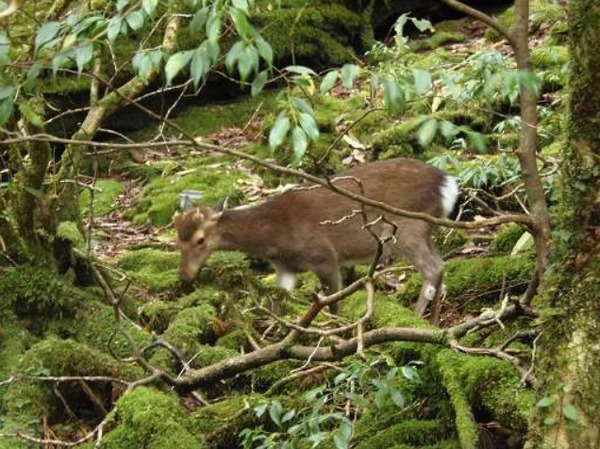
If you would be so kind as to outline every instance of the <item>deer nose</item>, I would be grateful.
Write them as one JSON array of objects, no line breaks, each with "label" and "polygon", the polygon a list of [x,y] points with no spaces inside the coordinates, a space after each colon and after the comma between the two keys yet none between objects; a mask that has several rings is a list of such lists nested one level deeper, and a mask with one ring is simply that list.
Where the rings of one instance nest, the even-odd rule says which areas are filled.
[{"label": "deer nose", "polygon": [[192,282],[194,280],[194,276],[192,275],[184,269],[181,269],[180,272],[180,279],[185,282],[188,283]]}]

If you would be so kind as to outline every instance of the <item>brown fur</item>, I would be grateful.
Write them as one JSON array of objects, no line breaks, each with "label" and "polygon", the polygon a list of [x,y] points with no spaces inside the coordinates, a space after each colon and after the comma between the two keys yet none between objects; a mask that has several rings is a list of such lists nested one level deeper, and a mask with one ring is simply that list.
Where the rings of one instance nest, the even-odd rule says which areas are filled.
[{"label": "brown fur", "polygon": [[[363,217],[359,212],[350,218],[353,210],[360,210],[361,205],[324,187],[302,184],[296,188],[273,197],[254,207],[226,210],[221,212],[205,208],[197,209],[178,215],[175,219],[179,246],[183,254],[182,278],[194,277],[199,266],[196,261],[201,259],[201,264],[214,249],[238,250],[266,259],[273,264],[278,274],[311,271],[318,276],[329,293],[341,288],[339,265],[371,261],[375,254],[377,243],[368,231],[363,228]],[[335,185],[402,209],[424,213],[437,217],[442,215],[440,188],[446,177],[444,173],[419,161],[399,158],[360,165],[337,175],[360,179],[364,191],[351,179],[338,180]],[[382,215],[397,226],[396,242],[389,245],[389,252],[400,254],[421,271],[425,282],[416,309],[423,314],[431,295],[425,291],[429,285],[438,295],[443,269],[443,265],[431,242],[432,225],[424,221],[395,216],[371,207],[366,207],[367,220],[371,221]],[[381,237],[391,235],[392,226],[384,222],[371,227]],[[195,241],[203,237],[205,241],[200,249]],[[322,224],[327,220],[340,222],[336,224]]]}]

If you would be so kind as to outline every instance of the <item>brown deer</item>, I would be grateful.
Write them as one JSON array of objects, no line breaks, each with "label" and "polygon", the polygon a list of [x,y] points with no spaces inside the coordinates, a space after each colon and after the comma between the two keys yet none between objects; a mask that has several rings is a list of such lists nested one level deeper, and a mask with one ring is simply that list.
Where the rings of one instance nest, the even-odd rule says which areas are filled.
[{"label": "brown deer", "polygon": [[[192,281],[203,264],[214,250],[237,250],[268,260],[275,268],[278,284],[289,291],[294,288],[296,272],[311,271],[315,273],[322,283],[326,293],[331,294],[341,288],[340,266],[372,261],[377,251],[377,241],[364,226],[365,222],[360,203],[334,192],[326,187],[305,183],[270,198],[261,204],[230,209],[205,207],[191,208],[174,216],[174,224],[177,231],[177,243],[182,255],[181,280]],[[436,217],[446,217],[451,213],[458,195],[458,187],[454,178],[431,166],[416,160],[398,158],[364,164],[340,173],[333,178],[334,185],[401,209],[423,213]],[[382,215],[385,219],[370,227],[380,238],[388,236],[395,230],[394,238],[387,244],[386,251],[403,256],[421,272],[423,283],[415,309],[422,316],[429,302],[439,297],[444,265],[432,244],[431,235],[434,226],[430,222],[393,215],[370,206],[364,208],[369,223]]]}]

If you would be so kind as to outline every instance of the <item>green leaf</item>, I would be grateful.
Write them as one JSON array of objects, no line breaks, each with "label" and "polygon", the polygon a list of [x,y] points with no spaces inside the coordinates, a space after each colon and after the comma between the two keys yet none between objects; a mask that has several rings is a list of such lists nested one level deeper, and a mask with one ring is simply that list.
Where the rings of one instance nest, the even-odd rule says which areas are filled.
[{"label": "green leaf", "polygon": [[255,41],[256,46],[259,54],[264,61],[271,67],[273,63],[273,51],[271,46],[260,36],[258,36]]},{"label": "green leaf", "polygon": [[555,424],[556,422],[556,418],[552,417],[548,417],[543,420],[544,425],[549,426],[551,426]]},{"label": "green leaf", "polygon": [[319,431],[319,432],[312,433],[308,438],[312,443],[312,448],[319,446],[322,441],[327,437],[327,433]]},{"label": "green leaf", "polygon": [[393,114],[397,114],[401,112],[403,104],[403,94],[396,80],[389,78],[384,78],[382,82],[384,90],[385,105],[388,110]]},{"label": "green leaf", "polygon": [[295,65],[291,65],[284,68],[283,70],[288,71],[288,72],[300,75],[306,75],[317,76],[316,72],[308,67]]},{"label": "green leaf", "polygon": [[335,85],[340,76],[340,72],[338,70],[334,70],[327,73],[322,79],[320,86],[320,90],[321,94],[324,94],[332,89]]},{"label": "green leaf", "polygon": [[24,189],[26,191],[30,194],[36,198],[41,199],[43,195],[43,194],[40,190],[25,186]]},{"label": "green leaf", "polygon": [[12,98],[4,98],[6,99],[0,101],[0,126],[3,126],[9,119],[12,113],[13,107],[13,103]]},{"label": "green leaf", "polygon": [[401,371],[404,377],[409,380],[414,382],[419,380],[419,377],[415,368],[411,366],[401,366]]},{"label": "green leaf", "polygon": [[293,410],[290,410],[284,414],[281,420],[282,423],[287,423],[285,422],[289,421],[296,415],[296,411],[292,409]]},{"label": "green leaf", "polygon": [[249,22],[246,15],[242,10],[235,8],[230,8],[229,12],[233,20],[234,26],[236,30],[240,37],[247,39],[254,32],[254,28],[252,26]]},{"label": "green leaf", "polygon": [[152,16],[153,14],[156,9],[158,2],[158,0],[142,0],[142,5],[143,9],[148,16]]},{"label": "green leaf", "polygon": [[319,130],[317,125],[313,116],[302,111],[299,115],[299,121],[300,125],[305,132],[312,141],[316,140],[319,136]]},{"label": "green leaf", "polygon": [[356,65],[352,64],[344,64],[340,70],[340,75],[342,82],[343,86],[348,89],[352,87],[354,83],[355,79],[356,79],[360,72],[360,68]]},{"label": "green leaf", "polygon": [[277,426],[281,426],[281,417],[283,409],[283,408],[280,402],[276,400],[274,400],[269,408],[269,415],[271,419]]},{"label": "green leaf", "polygon": [[21,114],[25,119],[26,121],[30,123],[34,126],[38,128],[44,128],[44,118],[37,113],[31,106],[30,102],[26,101],[22,101],[19,105],[19,110]]},{"label": "green leaf", "polygon": [[238,63],[238,69],[240,76],[242,80],[246,80],[253,71],[257,71],[259,67],[259,56],[257,51],[255,47],[251,45],[246,45],[242,51],[239,58]]},{"label": "green leaf", "polygon": [[242,10],[244,13],[248,14],[248,1],[246,0],[232,0],[232,5],[236,8]]},{"label": "green leaf", "polygon": [[417,69],[413,69],[412,71],[414,79],[415,87],[415,92],[417,95],[421,95],[427,92],[431,89],[432,83],[432,77],[430,72],[425,70]]},{"label": "green leaf", "polygon": [[394,388],[391,392],[391,398],[393,402],[396,406],[400,408],[404,407],[405,403],[405,401],[404,397],[400,391]]},{"label": "green leaf", "polygon": [[443,137],[447,140],[453,139],[459,132],[458,128],[451,122],[445,120],[441,122],[440,127],[440,131]]},{"label": "green leaf", "polygon": [[14,86],[6,85],[2,85],[4,86],[0,86],[0,100],[4,100],[8,98],[12,97],[15,91],[15,87]]},{"label": "green leaf", "polygon": [[92,59],[93,55],[93,46],[91,41],[87,40],[86,42],[78,46],[74,49],[75,55],[76,64],[78,69],[78,73],[80,74],[87,63]]},{"label": "green leaf", "polygon": [[118,12],[122,12],[128,5],[129,4],[129,0],[118,0],[116,4],[116,8]]},{"label": "green leaf", "polygon": [[293,145],[294,157],[296,163],[302,159],[305,154],[308,147],[309,140],[306,133],[300,126],[296,126],[292,133],[292,141]]},{"label": "green leaf", "polygon": [[220,36],[221,32],[221,18],[217,15],[211,15],[208,20],[207,27],[207,37],[209,41],[213,42],[217,42]]},{"label": "green leaf", "polygon": [[113,16],[109,21],[107,27],[107,37],[110,42],[112,42],[117,38],[120,33],[122,22],[122,17],[118,16]]},{"label": "green leaf", "polygon": [[194,15],[190,24],[190,29],[195,32],[200,32],[205,25],[207,20],[208,14],[208,7],[203,7],[198,10]]},{"label": "green leaf", "polygon": [[435,137],[438,127],[438,122],[435,118],[430,118],[424,122],[420,127],[418,131],[418,138],[419,144],[423,147],[427,147],[432,142]]},{"label": "green leaf", "polygon": [[562,411],[564,417],[573,422],[576,422],[578,417],[577,410],[572,404],[568,403],[563,405]]},{"label": "green leaf", "polygon": [[167,62],[165,66],[165,73],[167,85],[171,85],[172,80],[185,68],[190,61],[193,55],[193,51],[189,50],[176,53],[171,56]]},{"label": "green leaf", "polygon": [[143,14],[139,11],[132,11],[132,12],[128,14],[125,18],[127,23],[132,30],[136,31],[142,28],[144,24],[144,18]]},{"label": "green leaf", "polygon": [[412,18],[410,19],[416,28],[421,32],[423,32],[427,30],[431,31],[435,31],[430,21],[423,19]]},{"label": "green leaf", "polygon": [[238,41],[231,47],[227,54],[225,58],[225,64],[227,69],[229,73],[232,73],[234,69],[236,63],[239,59],[243,51],[244,47],[244,41]]},{"label": "green leaf", "polygon": [[482,153],[486,151],[486,144],[484,136],[480,133],[475,131],[469,130],[471,131],[465,131],[469,139],[475,148],[478,152]]},{"label": "green leaf", "polygon": [[61,26],[60,22],[45,22],[39,29],[36,35],[35,42],[35,50],[36,52],[44,45],[51,41],[56,36],[59,31]]},{"label": "green leaf", "polygon": [[0,31],[0,66],[1,66],[5,65],[9,58],[10,43],[8,38],[5,32],[4,31]]},{"label": "green leaf", "polygon": [[274,149],[280,146],[283,142],[290,128],[290,119],[282,111],[277,118],[274,125],[269,134],[269,144],[271,149]]},{"label": "green leaf", "polygon": [[69,49],[68,51],[63,51],[56,54],[52,61],[52,66],[53,76],[56,76],[58,70],[64,66],[69,60],[69,59],[73,54],[73,50]]},{"label": "green leaf", "polygon": [[25,85],[27,89],[30,89],[34,87],[34,83],[37,78],[41,72],[42,67],[40,63],[36,61],[30,68],[27,73]]},{"label": "green leaf", "polygon": [[208,72],[210,68],[210,62],[208,59],[208,54],[200,47],[194,51],[190,67],[190,70],[194,85],[195,88],[197,89],[200,82]]},{"label": "green leaf", "polygon": [[254,96],[258,95],[263,89],[267,82],[269,73],[266,69],[263,71],[259,72],[254,79],[251,86],[251,95]]},{"label": "green leaf", "polygon": [[258,418],[262,417],[262,416],[265,412],[267,410],[268,404],[269,403],[265,403],[255,407],[254,410]]},{"label": "green leaf", "polygon": [[346,420],[344,420],[334,434],[334,442],[337,449],[347,449],[350,438],[352,431],[352,426],[350,422]]},{"label": "green leaf", "polygon": [[291,100],[293,107],[302,112],[304,112],[308,114],[313,116],[315,115],[313,110],[311,106],[305,99],[298,97],[292,97]]}]

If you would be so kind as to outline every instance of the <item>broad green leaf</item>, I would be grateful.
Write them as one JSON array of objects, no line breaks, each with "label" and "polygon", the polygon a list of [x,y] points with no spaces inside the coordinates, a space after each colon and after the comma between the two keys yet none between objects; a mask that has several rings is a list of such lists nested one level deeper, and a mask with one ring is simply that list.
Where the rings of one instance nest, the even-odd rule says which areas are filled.
[{"label": "broad green leaf", "polygon": [[144,24],[144,18],[143,14],[139,11],[135,10],[130,13],[125,17],[126,21],[130,28],[134,31],[136,31],[142,28]]},{"label": "broad green leaf", "polygon": [[198,10],[194,15],[190,24],[190,28],[195,32],[200,32],[205,25],[207,20],[208,14],[208,7],[203,7]]},{"label": "broad green leaf", "polygon": [[283,70],[300,75],[306,75],[317,76],[316,72],[308,67],[295,65],[291,65],[284,68]]},{"label": "broad green leaf", "polygon": [[382,82],[384,89],[385,105],[388,110],[393,114],[397,114],[401,112],[403,105],[403,93],[395,79],[388,78],[384,78]]},{"label": "broad green leaf", "polygon": [[0,31],[0,66],[1,66],[5,65],[9,58],[10,43],[8,38],[5,32],[4,31]]},{"label": "broad green leaf", "polygon": [[577,410],[572,404],[568,403],[564,404],[562,409],[564,417],[573,422],[576,422],[578,414],[577,415]]},{"label": "broad green leaf", "polygon": [[191,74],[194,84],[195,88],[197,88],[200,82],[205,76],[208,72],[210,68],[210,62],[208,54],[200,47],[194,51],[193,57],[191,62],[190,69]]},{"label": "broad green leaf", "polygon": [[244,49],[244,41],[238,41],[231,47],[227,54],[225,58],[225,64],[227,69],[229,73],[232,73],[234,69],[236,63],[239,59]]},{"label": "broad green leaf", "polygon": [[26,121],[30,123],[34,126],[38,128],[43,128],[44,124],[44,118],[37,113],[31,106],[30,102],[26,101],[21,101],[19,104],[19,110],[22,116]]},{"label": "broad green leaf", "polygon": [[37,52],[39,48],[46,44],[55,38],[60,29],[61,25],[60,22],[45,22],[39,29],[36,35],[35,42],[35,51]]},{"label": "broad green leaf", "polygon": [[118,12],[122,12],[129,3],[129,0],[118,0],[116,4],[116,8]]},{"label": "broad green leaf", "polygon": [[284,113],[280,113],[273,126],[269,134],[269,144],[271,149],[274,149],[280,146],[283,142],[290,128],[290,119]]},{"label": "broad green leaf", "polygon": [[268,80],[269,71],[265,70],[260,72],[259,72],[254,79],[251,86],[251,96],[255,96],[261,92],[266,84]]},{"label": "broad green leaf", "polygon": [[305,132],[311,140],[316,140],[319,136],[319,132],[318,127],[313,116],[302,111],[299,115],[299,121],[300,125]]},{"label": "broad green leaf", "polygon": [[240,76],[242,80],[246,80],[252,72],[258,70],[259,64],[259,57],[256,48],[251,45],[246,45],[242,51],[238,60],[238,69]]},{"label": "broad green leaf", "polygon": [[9,119],[12,113],[13,107],[13,103],[12,98],[6,98],[0,101],[0,126],[3,126]]},{"label": "broad green leaf", "polygon": [[154,12],[156,9],[158,2],[158,0],[143,0],[142,2],[142,6],[145,12],[148,16],[152,16]]},{"label": "broad green leaf", "polygon": [[412,71],[414,79],[415,87],[415,92],[417,95],[421,95],[427,92],[431,89],[432,83],[432,78],[431,73],[425,70],[417,69],[413,69]]},{"label": "broad green leaf", "polygon": [[248,1],[246,0],[232,0],[232,5],[236,8],[241,10],[245,13],[248,14]]},{"label": "broad green leaf", "polygon": [[269,415],[271,419],[277,426],[281,426],[281,417],[283,409],[281,403],[276,400],[271,403],[271,405],[269,408]]},{"label": "broad green leaf", "polygon": [[43,193],[38,189],[30,188],[32,187],[25,186],[24,189],[26,191],[34,197],[39,199],[43,197]]},{"label": "broad green leaf", "polygon": [[56,76],[58,70],[65,66],[73,54],[73,50],[70,49],[66,51],[62,51],[55,55],[52,61],[52,66],[53,76]]},{"label": "broad green leaf", "polygon": [[256,414],[257,417],[259,418],[264,414],[267,409],[268,405],[268,403],[265,403],[255,407],[254,410]]},{"label": "broad green leaf", "polygon": [[470,130],[469,131],[465,131],[469,139],[475,148],[478,152],[482,153],[486,151],[486,145],[484,136],[481,133]]},{"label": "broad green leaf", "polygon": [[293,145],[294,157],[296,163],[302,159],[305,154],[308,147],[309,141],[308,137],[304,130],[300,126],[296,126],[292,133],[292,141]]},{"label": "broad green leaf", "polygon": [[405,403],[405,401],[404,397],[400,391],[394,388],[391,392],[391,397],[392,401],[396,406],[400,408],[404,407]]},{"label": "broad green leaf", "polygon": [[253,33],[254,29],[248,20],[246,14],[242,10],[235,8],[230,8],[229,12],[233,20],[234,26],[240,37],[247,39]]},{"label": "broad green leaf", "polygon": [[209,41],[214,42],[218,42],[221,32],[221,18],[217,15],[211,15],[208,20],[207,27],[207,37]]},{"label": "broad green leaf", "polygon": [[418,131],[418,138],[419,144],[423,147],[427,147],[434,139],[437,132],[438,126],[438,122],[435,118],[430,118],[424,122],[420,127]]},{"label": "broad green leaf", "polygon": [[0,100],[4,100],[11,97],[14,93],[15,92],[15,88],[14,86],[6,85],[2,85],[4,86],[0,86]]},{"label": "broad green leaf", "polygon": [[33,88],[35,82],[41,72],[42,68],[41,64],[39,62],[35,62],[30,68],[27,73],[25,85],[27,89],[29,89]]},{"label": "broad green leaf", "polygon": [[551,426],[555,424],[556,422],[556,418],[552,417],[548,417],[543,420],[543,424],[547,426]]},{"label": "broad green leaf", "polygon": [[340,77],[342,81],[344,88],[348,89],[352,87],[354,83],[355,79],[356,79],[360,72],[360,68],[356,65],[352,64],[344,64],[340,70]]},{"label": "broad green leaf", "polygon": [[92,59],[93,55],[93,46],[91,41],[87,39],[87,41],[78,46],[74,50],[75,54],[75,58],[78,71],[79,75],[87,63]]},{"label": "broad green leaf", "polygon": [[259,35],[255,40],[256,47],[257,47],[259,54],[266,63],[270,66],[273,64],[273,52],[272,48],[269,43],[268,43]]},{"label": "broad green leaf", "polygon": [[320,86],[320,93],[324,94],[332,89],[335,85],[340,76],[340,72],[338,70],[334,70],[327,73],[322,79]]},{"label": "broad green leaf", "polygon": [[292,409],[293,410],[290,410],[284,414],[281,420],[282,423],[287,423],[285,422],[289,421],[296,415],[296,411]]},{"label": "broad green leaf", "polygon": [[312,448],[315,448],[319,446],[322,441],[326,439],[328,433],[319,431],[320,432],[311,433],[309,437],[308,438],[312,443]]},{"label": "broad green leaf", "polygon": [[334,442],[337,449],[347,449],[349,440],[352,432],[352,426],[350,422],[346,420],[344,420],[334,434]]},{"label": "broad green leaf", "polygon": [[313,116],[315,115],[313,110],[311,106],[305,99],[298,97],[292,97],[291,100],[292,105],[297,109],[302,112],[304,112],[308,114]]},{"label": "broad green leaf", "polygon": [[187,51],[179,52],[172,55],[168,60],[165,66],[165,73],[167,85],[171,85],[172,80],[185,68],[190,61],[193,55],[193,51],[189,50]]},{"label": "broad green leaf", "polygon": [[434,29],[430,21],[423,19],[412,18],[410,19],[416,28],[421,32],[428,30],[430,31],[434,31]]},{"label": "broad green leaf", "polygon": [[459,132],[459,130],[453,123],[446,120],[445,120],[441,122],[440,127],[440,131],[443,137],[447,140],[453,139]]},{"label": "broad green leaf", "polygon": [[117,38],[120,33],[122,22],[122,17],[118,16],[113,16],[109,21],[107,27],[107,37],[110,42],[112,42]]},{"label": "broad green leaf", "polygon": [[415,368],[411,366],[402,366],[401,369],[402,375],[407,379],[411,381],[415,381],[419,380],[417,372]]}]

